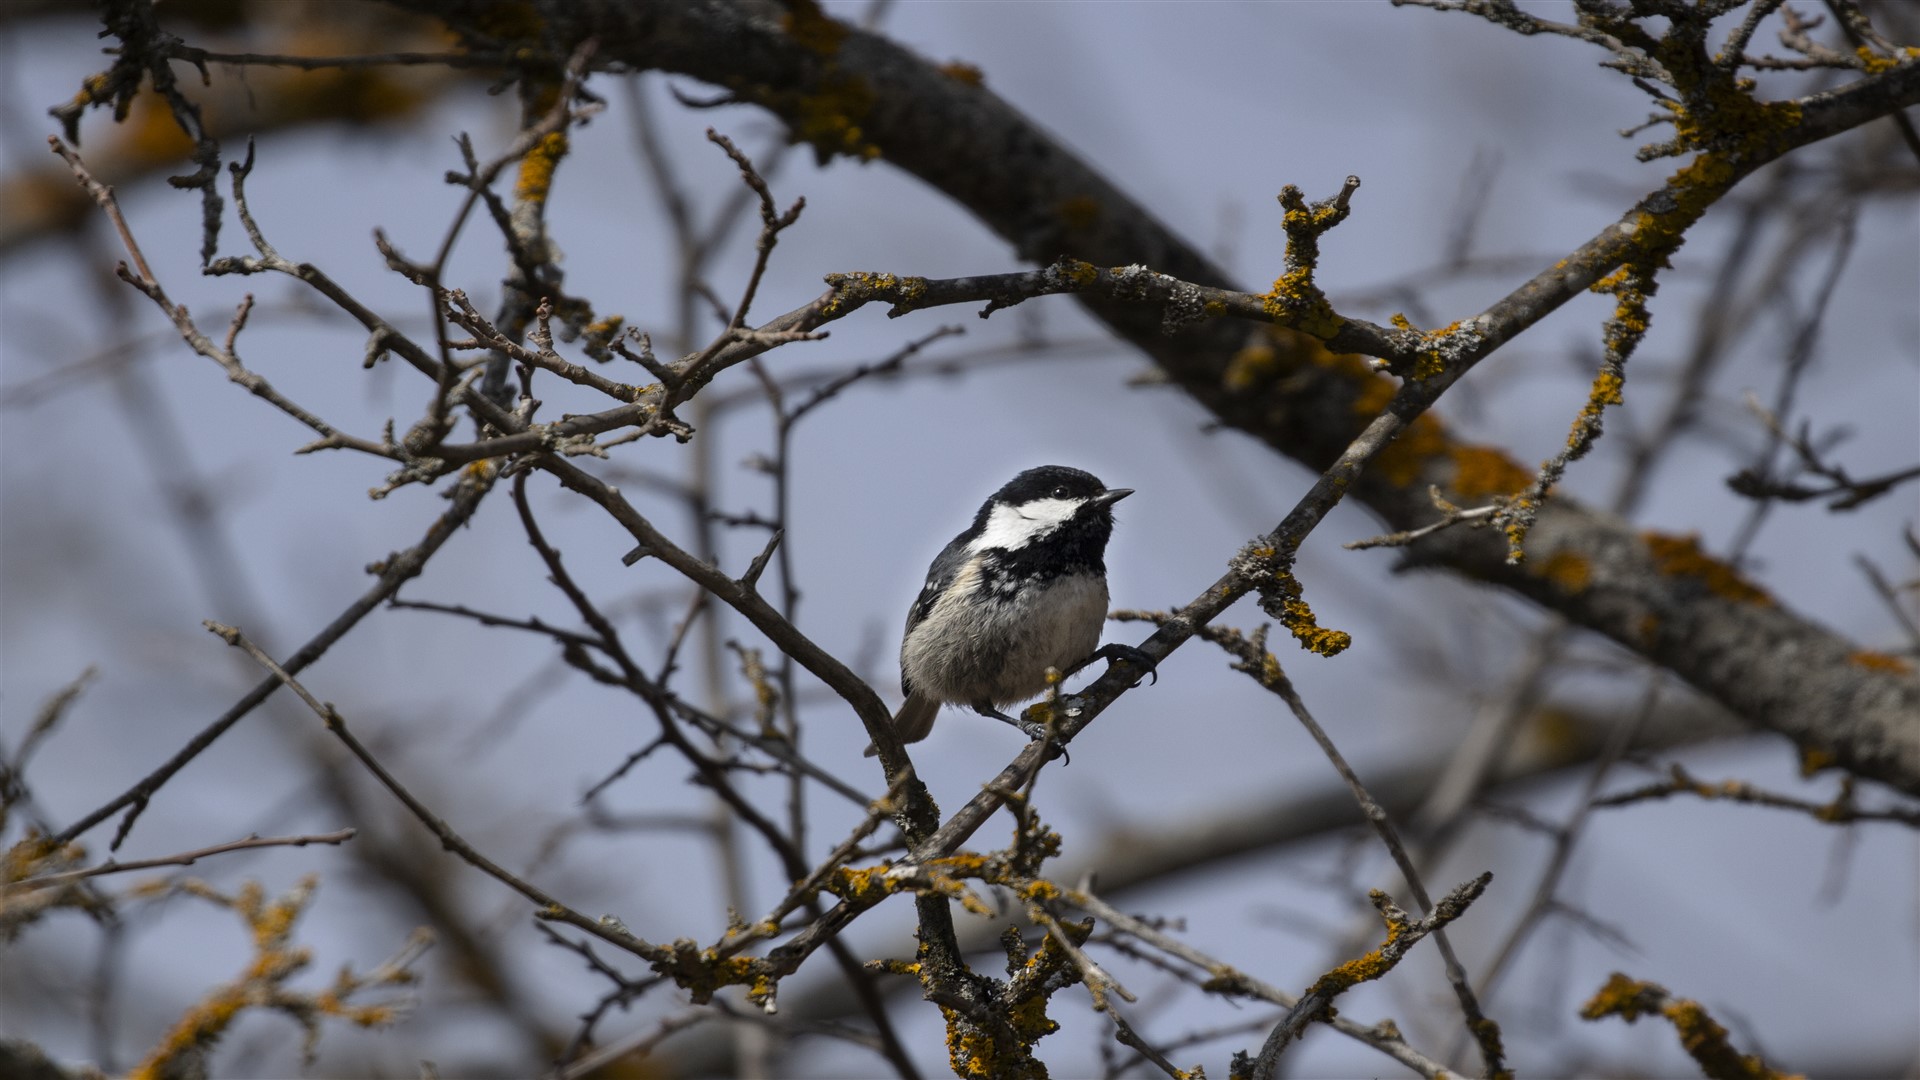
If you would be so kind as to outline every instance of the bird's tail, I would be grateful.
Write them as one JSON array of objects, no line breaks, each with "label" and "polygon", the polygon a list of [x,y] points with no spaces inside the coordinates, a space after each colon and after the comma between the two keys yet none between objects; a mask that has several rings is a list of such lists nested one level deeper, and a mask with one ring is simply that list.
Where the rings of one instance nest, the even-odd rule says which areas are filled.
[{"label": "bird's tail", "polygon": [[[894,729],[903,743],[913,743],[925,739],[930,733],[941,704],[937,699],[915,692],[909,696],[893,719]],[[871,757],[877,755],[877,750],[871,743],[865,750],[865,756]]]}]

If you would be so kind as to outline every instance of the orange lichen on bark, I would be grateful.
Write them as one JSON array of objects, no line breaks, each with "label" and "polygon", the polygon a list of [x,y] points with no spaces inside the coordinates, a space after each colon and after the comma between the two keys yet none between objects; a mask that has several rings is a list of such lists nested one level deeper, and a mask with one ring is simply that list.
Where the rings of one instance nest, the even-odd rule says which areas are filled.
[{"label": "orange lichen on bark", "polygon": [[541,138],[521,161],[515,188],[516,197],[523,202],[542,203],[546,201],[558,163],[568,152],[570,144],[565,132],[550,132]]},{"label": "orange lichen on bark", "polygon": [[288,894],[269,900],[260,885],[250,882],[231,898],[192,880],[176,887],[234,911],[248,924],[256,954],[240,978],[215,990],[188,1009],[129,1076],[138,1080],[150,1080],[175,1075],[184,1061],[211,1048],[247,1009],[269,1008],[290,1015],[306,1029],[309,1052],[318,1036],[318,1017],[331,1016],[365,1027],[389,1024],[398,1012],[388,1004],[352,1005],[345,998],[369,985],[392,985],[411,980],[402,970],[387,971],[366,980],[343,970],[331,988],[310,994],[288,988],[284,983],[311,963],[311,951],[291,944],[291,931],[310,900],[317,880],[310,875]]},{"label": "orange lichen on bark", "polygon": [[[1370,465],[1375,474],[1391,486],[1403,488],[1412,485],[1421,478],[1430,462],[1454,449],[1453,441],[1443,422],[1429,411],[1417,415],[1401,434],[1375,455]],[[1333,371],[1353,384],[1356,390],[1349,406],[1355,415],[1374,418],[1391,403],[1398,388],[1393,378],[1375,371],[1364,358],[1356,354],[1332,353],[1317,347],[1311,360],[1314,364]]]},{"label": "orange lichen on bark", "polygon": [[1590,587],[1592,576],[1592,564],[1586,556],[1563,548],[1557,549],[1534,569],[1534,574],[1551,582],[1569,595],[1579,595]]},{"label": "orange lichen on bark", "polygon": [[1580,1015],[1590,1021],[1616,1015],[1630,1023],[1643,1016],[1660,1015],[1672,1023],[1679,1035],[1683,1049],[1695,1060],[1705,1075],[1716,1080],[1805,1080],[1801,1076],[1775,1071],[1756,1056],[1740,1054],[1728,1041],[1728,1034],[1697,1001],[1672,997],[1664,988],[1654,983],[1635,980],[1616,972],[1582,1009]]},{"label": "orange lichen on bark", "polygon": [[1351,646],[1351,636],[1343,631],[1326,629],[1319,626],[1313,612],[1303,598],[1303,590],[1298,580],[1288,571],[1282,570],[1275,573],[1278,584],[1274,587],[1280,596],[1280,619],[1295,639],[1308,651],[1331,658]]},{"label": "orange lichen on bark", "polygon": [[1100,220],[1102,209],[1100,201],[1093,196],[1082,194],[1065,197],[1054,204],[1055,212],[1061,222],[1070,230],[1081,231],[1093,228]]},{"label": "orange lichen on bark", "polygon": [[826,14],[815,0],[786,0],[787,11],[783,18],[785,30],[801,46],[820,55],[830,57],[837,53],[848,32],[847,26]]},{"label": "orange lichen on bark", "polygon": [[1462,444],[1452,448],[1448,453],[1455,469],[1449,487],[1453,493],[1463,499],[1511,495],[1523,490],[1533,481],[1534,473],[1522,467],[1502,451],[1489,446]]},{"label": "orange lichen on bark", "polygon": [[793,133],[796,139],[814,146],[823,159],[834,154],[844,154],[863,161],[878,159],[882,150],[866,138],[864,126],[876,103],[876,95],[868,82],[856,76],[835,73],[822,77],[816,91],[800,96],[796,103]]},{"label": "orange lichen on bark", "polygon": [[1345,324],[1313,280],[1311,265],[1281,273],[1274,281],[1272,288],[1261,296],[1263,307],[1269,315],[1286,325],[1327,341],[1336,335]]},{"label": "orange lichen on bark", "polygon": [[1397,390],[1395,380],[1374,370],[1364,357],[1354,354],[1335,354],[1320,348],[1313,359],[1314,363],[1335,372],[1355,385],[1357,391],[1351,403],[1351,412],[1372,419],[1390,404]]},{"label": "orange lichen on bark", "polygon": [[1263,340],[1256,340],[1236,352],[1226,366],[1222,374],[1222,385],[1229,391],[1244,392],[1271,379],[1280,370],[1279,355],[1273,345]]},{"label": "orange lichen on bark", "polygon": [[1799,760],[1799,772],[1802,778],[1811,778],[1820,772],[1838,766],[1838,759],[1831,751],[1815,746],[1803,746],[1800,751]]},{"label": "orange lichen on bark", "polygon": [[1287,236],[1285,269],[1274,281],[1270,291],[1261,295],[1264,311],[1277,322],[1324,340],[1331,340],[1346,323],[1335,312],[1314,280],[1319,236],[1343,220],[1347,212],[1342,200],[1308,205],[1297,186],[1286,184],[1279,197],[1283,209],[1282,224]]},{"label": "orange lichen on bark", "polygon": [[1429,463],[1449,451],[1451,440],[1443,423],[1430,413],[1422,413],[1414,419],[1402,433],[1375,456],[1372,465],[1379,477],[1392,486],[1403,488],[1413,485],[1420,479]]},{"label": "orange lichen on bark", "polygon": [[1404,313],[1396,313],[1390,317],[1391,324],[1396,328],[1419,337],[1418,355],[1408,373],[1412,380],[1422,381],[1436,377],[1446,371],[1450,357],[1456,354],[1463,338],[1469,343],[1478,340],[1478,334],[1472,332],[1459,336],[1462,324],[1459,320],[1439,330],[1429,332],[1419,330]]},{"label": "orange lichen on bark", "polygon": [[939,66],[937,70],[948,78],[966,85],[975,87],[982,86],[984,82],[983,72],[978,66],[961,61],[955,60]]},{"label": "orange lichen on bark", "polygon": [[1569,436],[1569,446],[1581,442],[1583,433],[1590,429],[1596,435],[1605,407],[1623,404],[1624,379],[1617,372],[1603,371],[1596,376],[1590,390],[1589,399],[1582,411],[1573,431]]},{"label": "orange lichen on bark", "polygon": [[1650,531],[1641,534],[1659,573],[1669,577],[1693,579],[1703,585],[1710,593],[1731,601],[1767,606],[1775,603],[1770,595],[1741,576],[1733,567],[1709,555],[1702,549],[1697,534],[1678,536]]},{"label": "orange lichen on bark", "polygon": [[143,164],[169,163],[187,158],[195,148],[194,142],[174,117],[167,102],[157,93],[143,92],[135,98],[127,121],[119,127],[120,137],[118,148],[134,161]]},{"label": "orange lichen on bark", "polygon": [[1904,675],[1913,673],[1914,669],[1910,663],[1898,657],[1871,650],[1859,650],[1849,654],[1848,661],[1853,665],[1873,671]]},{"label": "orange lichen on bark", "polygon": [[1602,987],[1582,1008],[1580,1014],[1584,1019],[1594,1020],[1617,1015],[1630,1022],[1656,1011],[1667,992],[1656,984],[1634,980],[1621,973],[1614,972]]}]

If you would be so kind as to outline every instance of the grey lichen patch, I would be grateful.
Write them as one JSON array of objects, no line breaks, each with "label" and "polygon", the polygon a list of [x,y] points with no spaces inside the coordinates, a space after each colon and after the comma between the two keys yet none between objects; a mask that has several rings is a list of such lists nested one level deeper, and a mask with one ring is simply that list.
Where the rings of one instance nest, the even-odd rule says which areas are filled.
[{"label": "grey lichen patch", "polygon": [[1161,328],[1162,334],[1171,335],[1184,326],[1200,320],[1206,317],[1205,303],[1198,288],[1186,282],[1178,282],[1173,287],[1163,310]]}]

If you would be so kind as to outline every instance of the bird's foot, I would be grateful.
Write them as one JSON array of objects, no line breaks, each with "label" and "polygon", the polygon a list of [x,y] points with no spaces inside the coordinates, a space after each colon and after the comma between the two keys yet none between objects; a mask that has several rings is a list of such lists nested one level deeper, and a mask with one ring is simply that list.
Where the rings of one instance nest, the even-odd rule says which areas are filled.
[{"label": "bird's foot", "polygon": [[1055,740],[1055,733],[1045,724],[1023,720],[1017,725],[1031,740],[1042,743],[1047,758],[1058,756],[1066,766],[1071,764],[1070,757],[1064,745]]},{"label": "bird's foot", "polygon": [[[1070,676],[1097,660],[1106,660],[1110,665],[1116,661],[1128,662],[1145,673],[1153,682],[1157,682],[1157,662],[1148,654],[1136,647],[1119,643],[1109,643],[1101,647],[1069,669],[1064,675]],[[1140,681],[1136,679],[1133,685],[1138,686]]]},{"label": "bird's foot", "polygon": [[1064,747],[1052,738],[1054,734],[1046,724],[1007,715],[986,702],[974,703],[971,707],[978,714],[999,720],[1014,727],[1034,741],[1047,744],[1048,756],[1059,756],[1069,765],[1071,760]]}]

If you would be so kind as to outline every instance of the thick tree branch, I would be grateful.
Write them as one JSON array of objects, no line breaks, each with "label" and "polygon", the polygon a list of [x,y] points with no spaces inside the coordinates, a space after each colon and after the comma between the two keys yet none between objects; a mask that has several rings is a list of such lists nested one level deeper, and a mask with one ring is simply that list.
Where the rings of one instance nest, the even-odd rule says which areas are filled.
[{"label": "thick tree branch", "polygon": [[[562,44],[594,36],[601,44],[600,62],[674,71],[711,82],[775,113],[821,152],[885,158],[966,206],[1031,262],[1070,256],[1099,266],[1141,265],[1193,284],[1230,289],[1227,275],[989,89],[958,79],[882,37],[769,3],[594,1],[555,12],[549,29]],[[1318,471],[1336,460],[1371,420],[1379,455],[1363,454],[1332,479],[1395,529],[1415,529],[1431,520],[1430,484],[1462,497],[1518,492],[1531,476],[1496,451],[1458,442],[1426,408],[1478,360],[1636,255],[1678,239],[1711,202],[1749,172],[1787,152],[1920,102],[1920,61],[1908,61],[1794,104],[1769,133],[1738,152],[1704,154],[1580,248],[1469,321],[1477,341],[1447,361],[1439,375],[1398,389],[1360,363],[1289,332],[1258,333],[1219,319],[1165,335],[1162,307],[1088,298],[1087,307],[1155,359],[1174,381],[1222,419]],[[1507,587],[1667,667],[1744,718],[1865,775],[1920,794],[1920,678],[1852,660],[1861,650],[1848,640],[1781,607],[1683,539],[1641,532],[1562,496],[1539,511],[1525,566],[1506,565],[1504,545],[1489,535],[1450,530],[1413,547],[1415,559]],[[475,0],[399,0],[462,29],[485,8]]]}]

